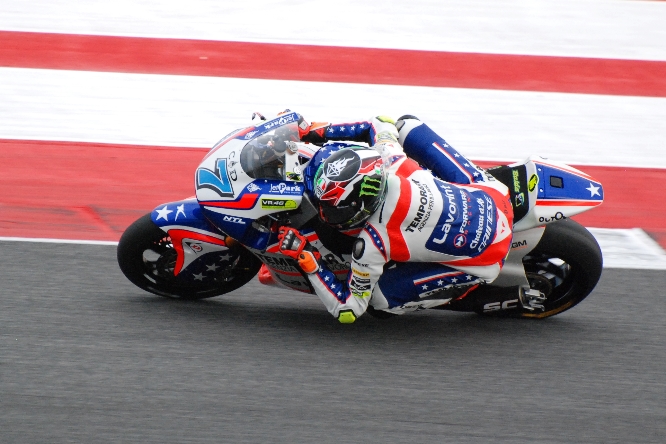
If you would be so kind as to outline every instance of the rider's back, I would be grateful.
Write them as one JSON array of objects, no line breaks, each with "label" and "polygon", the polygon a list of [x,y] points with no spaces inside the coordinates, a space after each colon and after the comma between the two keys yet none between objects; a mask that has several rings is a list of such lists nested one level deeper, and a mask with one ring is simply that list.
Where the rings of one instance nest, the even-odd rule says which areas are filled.
[{"label": "rider's back", "polygon": [[430,171],[422,169],[414,160],[402,157],[390,165],[386,202],[382,209],[374,214],[368,221],[374,236],[381,237],[385,245],[387,260],[423,262],[439,262],[489,280],[494,279],[499,271],[499,264],[507,254],[511,238],[512,210],[506,198],[495,183],[453,184],[436,178]]}]

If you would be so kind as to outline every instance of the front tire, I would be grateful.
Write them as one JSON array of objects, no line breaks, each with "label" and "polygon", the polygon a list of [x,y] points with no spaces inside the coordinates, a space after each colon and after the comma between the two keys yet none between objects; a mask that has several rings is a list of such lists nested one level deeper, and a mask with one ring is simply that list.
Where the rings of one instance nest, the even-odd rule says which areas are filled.
[{"label": "front tire", "polygon": [[[262,263],[250,251],[239,245],[225,251],[225,266],[217,267],[214,274],[207,276],[205,281],[185,281],[180,275],[175,277],[173,272],[177,255],[170,238],[165,232],[152,222],[150,213],[135,221],[123,234],[117,247],[117,258],[121,271],[132,283],[146,291],[165,297],[185,299],[200,299],[218,296],[235,290],[246,284],[258,273]],[[216,253],[209,253],[205,258]]]}]

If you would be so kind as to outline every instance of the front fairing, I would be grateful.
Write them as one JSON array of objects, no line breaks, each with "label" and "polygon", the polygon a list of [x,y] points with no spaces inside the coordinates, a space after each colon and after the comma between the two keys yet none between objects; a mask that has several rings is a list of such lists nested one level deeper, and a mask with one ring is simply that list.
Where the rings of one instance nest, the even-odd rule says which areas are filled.
[{"label": "front fairing", "polygon": [[277,219],[280,213],[297,210],[301,206],[304,190],[302,169],[315,152],[296,145],[299,140],[298,123],[299,116],[295,113],[288,113],[232,133],[216,145],[203,160],[195,173],[196,197],[206,218],[223,232],[252,248],[268,244],[271,233],[262,231],[267,225],[266,219]]}]

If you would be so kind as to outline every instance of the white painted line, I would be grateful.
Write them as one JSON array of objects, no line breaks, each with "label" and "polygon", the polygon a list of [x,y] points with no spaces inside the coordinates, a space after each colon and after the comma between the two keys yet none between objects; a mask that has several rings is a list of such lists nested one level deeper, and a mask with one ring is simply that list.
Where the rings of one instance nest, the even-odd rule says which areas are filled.
[{"label": "white painted line", "polygon": [[0,29],[26,31],[262,42],[489,53],[547,55],[652,60],[666,60],[666,6],[663,2],[616,0],[476,0],[472,2],[468,0],[385,0],[381,2],[345,0],[311,0],[304,2],[281,0],[255,0],[248,2],[209,0],[118,0],[111,2],[104,0],[31,0],[0,2]]},{"label": "white painted line", "polygon": [[646,234],[643,230],[638,228],[630,229],[621,229],[587,228],[596,238],[602,250],[604,261],[604,268],[643,269],[662,270],[666,270],[666,253],[660,245]]},{"label": "white painted line", "polygon": [[[642,230],[638,228],[630,229],[587,228],[597,240],[602,250],[604,261],[604,268],[637,269],[666,270],[666,251]],[[86,240],[73,240],[38,238],[0,237],[0,241],[32,242],[99,245],[117,245],[118,242]]]},{"label": "white painted line", "polygon": [[82,240],[59,239],[45,238],[34,238],[12,237],[0,237],[0,241],[19,242],[47,243],[75,244],[96,245],[118,245],[118,242],[110,241]]},{"label": "white painted line", "polygon": [[666,98],[636,97],[467,89],[202,77],[4,68],[0,68],[0,138],[101,142],[194,147],[210,147],[231,130],[248,125],[252,112],[257,111],[270,115],[288,108],[300,112],[309,120],[339,122],[367,119],[380,114],[398,117],[404,114],[415,114],[436,130],[451,144],[470,158],[523,159],[535,154],[572,164],[607,165],[666,168],[666,150],[663,145],[666,135]]}]

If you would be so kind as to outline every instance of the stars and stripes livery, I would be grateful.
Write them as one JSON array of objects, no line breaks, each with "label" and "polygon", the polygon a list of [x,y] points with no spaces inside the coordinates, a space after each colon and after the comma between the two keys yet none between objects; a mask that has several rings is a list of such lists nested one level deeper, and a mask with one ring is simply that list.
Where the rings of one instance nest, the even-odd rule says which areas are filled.
[{"label": "stars and stripes livery", "polygon": [[[356,317],[362,315],[371,303],[374,308],[394,312],[429,307],[448,302],[450,297],[438,299],[437,282],[446,283],[442,288],[463,284],[469,285],[481,282],[492,282],[498,275],[511,246],[513,214],[508,188],[503,184],[491,178],[447,145],[448,150],[435,149],[434,144],[443,147],[447,144],[423,123],[416,120],[401,124],[400,139],[406,142],[405,151],[409,156],[413,153],[433,171],[428,171],[408,157],[396,157],[389,167],[387,193],[384,205],[369,218],[356,241],[351,269],[345,281],[338,281],[333,273],[322,263],[317,271],[309,276],[310,283],[331,314],[339,319],[348,318],[350,311]],[[424,270],[439,267],[439,272],[413,280],[413,288],[398,291],[390,270],[390,262],[423,263]],[[394,157],[402,148],[396,143],[387,149]],[[438,179],[433,173],[443,178],[460,180],[456,184]],[[417,129],[419,137],[412,137],[408,134]]]}]

